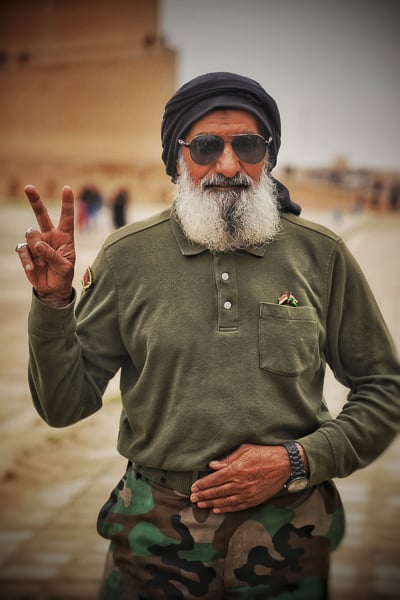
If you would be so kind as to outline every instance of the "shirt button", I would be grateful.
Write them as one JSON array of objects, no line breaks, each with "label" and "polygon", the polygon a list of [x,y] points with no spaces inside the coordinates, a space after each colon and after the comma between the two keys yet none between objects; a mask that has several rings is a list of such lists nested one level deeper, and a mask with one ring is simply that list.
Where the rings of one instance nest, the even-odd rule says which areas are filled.
[{"label": "shirt button", "polygon": [[233,304],[229,301],[225,301],[227,302],[224,302],[224,308],[228,310],[231,309],[232,305]]},{"label": "shirt button", "polygon": [[221,276],[222,280],[226,281],[229,280],[229,273],[225,272],[223,272]]}]

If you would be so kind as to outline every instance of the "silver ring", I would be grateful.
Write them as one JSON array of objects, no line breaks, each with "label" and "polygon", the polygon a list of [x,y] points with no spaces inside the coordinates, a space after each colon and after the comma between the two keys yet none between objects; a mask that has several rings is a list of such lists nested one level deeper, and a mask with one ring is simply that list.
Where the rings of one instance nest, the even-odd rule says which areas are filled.
[{"label": "silver ring", "polygon": [[16,247],[15,246],[15,250],[17,253],[25,247],[28,247],[28,243],[26,242],[21,242],[23,243],[18,243]]}]

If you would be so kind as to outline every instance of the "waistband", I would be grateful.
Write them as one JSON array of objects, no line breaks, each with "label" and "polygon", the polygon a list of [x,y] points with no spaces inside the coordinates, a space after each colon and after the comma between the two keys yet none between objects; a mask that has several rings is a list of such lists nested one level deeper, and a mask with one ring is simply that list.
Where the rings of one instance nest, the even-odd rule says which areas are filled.
[{"label": "waistband", "polygon": [[[199,471],[174,471],[157,469],[134,464],[130,460],[127,465],[132,468],[138,473],[151,481],[179,492],[189,497],[191,493],[191,487],[194,482],[199,479],[214,472],[213,470]],[[276,494],[275,493],[274,498],[285,496],[290,496],[294,498],[302,494],[311,493],[315,486],[310,486],[305,490],[294,493],[290,493],[284,488]]]},{"label": "waistband", "polygon": [[156,469],[156,468],[145,467],[131,463],[134,470],[148,479],[161,485],[177,491],[188,496],[191,494],[191,485],[197,480],[213,472],[212,470],[200,471],[176,471]]}]

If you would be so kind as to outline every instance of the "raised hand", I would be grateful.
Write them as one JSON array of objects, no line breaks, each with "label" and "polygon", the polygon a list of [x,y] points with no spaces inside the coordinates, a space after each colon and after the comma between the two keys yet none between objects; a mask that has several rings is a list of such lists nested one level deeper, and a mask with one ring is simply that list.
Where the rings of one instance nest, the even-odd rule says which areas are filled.
[{"label": "raised hand", "polygon": [[25,233],[26,242],[18,244],[16,249],[28,280],[32,285],[41,300],[54,307],[61,307],[65,305],[71,300],[75,261],[76,257],[74,242],[74,196],[71,188],[67,186],[63,187],[61,199],[62,201],[59,225],[55,228],[35,186],[27,185],[25,189],[25,193],[29,200],[38,223],[40,231],[31,228]]}]

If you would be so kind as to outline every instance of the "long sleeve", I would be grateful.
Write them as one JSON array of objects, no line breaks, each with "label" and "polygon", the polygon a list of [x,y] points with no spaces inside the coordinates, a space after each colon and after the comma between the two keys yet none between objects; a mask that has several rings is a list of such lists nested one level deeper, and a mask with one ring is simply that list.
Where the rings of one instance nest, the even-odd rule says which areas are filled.
[{"label": "long sleeve", "polygon": [[[28,378],[34,404],[41,417],[52,426],[61,427],[77,422],[98,410],[102,405],[102,396],[109,381],[120,367],[124,350],[119,334],[118,311],[118,300],[112,276],[110,275],[104,253],[100,252],[93,268],[97,275],[96,288],[87,298],[81,298],[75,315],[74,302],[62,309],[48,308],[33,295],[28,324],[29,338],[29,363]],[[91,303],[91,318],[81,314],[88,301]],[[78,325],[77,315],[81,315]]]},{"label": "long sleeve", "polygon": [[336,419],[326,421],[313,433],[299,440],[307,452],[311,475],[311,483],[316,483],[332,477],[345,477],[357,469],[366,466],[388,446],[400,429],[400,369],[393,342],[368,284],[357,263],[343,243],[339,243],[337,253],[333,256],[331,282],[327,299],[326,336],[326,359],[338,381],[349,389],[347,400]]}]

